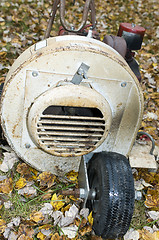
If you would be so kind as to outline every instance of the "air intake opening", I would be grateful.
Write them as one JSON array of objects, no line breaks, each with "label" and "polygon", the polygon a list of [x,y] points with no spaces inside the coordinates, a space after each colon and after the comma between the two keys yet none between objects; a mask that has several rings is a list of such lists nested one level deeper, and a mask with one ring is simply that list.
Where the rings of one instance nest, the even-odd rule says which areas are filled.
[{"label": "air intake opening", "polygon": [[44,110],[37,123],[37,133],[39,142],[42,148],[46,151],[50,153],[54,154],[58,156],[76,156],[85,154],[95,149],[97,144],[101,141],[105,131],[105,120],[101,111],[97,108],[82,107],[62,106],[55,106],[51,105]]},{"label": "air intake opening", "polygon": [[45,115],[58,115],[75,116],[82,116],[95,117],[99,117],[103,118],[103,115],[100,110],[96,108],[82,107],[78,107],[62,106],[50,106],[48,107],[44,110],[42,114]]}]

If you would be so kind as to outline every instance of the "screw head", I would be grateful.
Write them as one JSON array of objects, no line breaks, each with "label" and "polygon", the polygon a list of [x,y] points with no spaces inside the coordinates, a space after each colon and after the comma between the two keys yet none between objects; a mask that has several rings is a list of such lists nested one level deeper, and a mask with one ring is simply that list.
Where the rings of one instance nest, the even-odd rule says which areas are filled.
[{"label": "screw head", "polygon": [[127,85],[127,83],[126,82],[122,82],[121,85],[121,87],[126,87]]},{"label": "screw head", "polygon": [[33,71],[32,74],[33,77],[37,77],[38,76],[38,72],[37,71]]},{"label": "screw head", "polygon": [[27,149],[31,147],[31,145],[27,143],[25,144],[25,148],[27,148]]}]

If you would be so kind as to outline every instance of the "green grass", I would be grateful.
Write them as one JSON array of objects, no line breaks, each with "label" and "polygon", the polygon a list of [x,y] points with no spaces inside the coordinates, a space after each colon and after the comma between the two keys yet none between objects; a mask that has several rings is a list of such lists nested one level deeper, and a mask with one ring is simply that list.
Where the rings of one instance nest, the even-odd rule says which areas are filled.
[{"label": "green grass", "polygon": [[130,226],[132,228],[137,229],[141,229],[146,225],[148,224],[146,214],[146,208],[144,204],[144,201],[135,201],[134,212]]},{"label": "green grass", "polygon": [[22,197],[19,195],[17,191],[15,191],[11,194],[13,195],[7,199],[13,204],[11,208],[9,209],[5,209],[3,205],[3,207],[0,212],[0,214],[7,223],[11,221],[12,218],[20,216],[21,218],[25,218],[25,219],[29,217],[29,216],[33,210],[37,211],[40,210],[41,207],[42,209],[43,203],[41,203],[41,198],[37,199],[33,199],[33,201],[31,202],[29,202],[29,204],[22,201]]}]

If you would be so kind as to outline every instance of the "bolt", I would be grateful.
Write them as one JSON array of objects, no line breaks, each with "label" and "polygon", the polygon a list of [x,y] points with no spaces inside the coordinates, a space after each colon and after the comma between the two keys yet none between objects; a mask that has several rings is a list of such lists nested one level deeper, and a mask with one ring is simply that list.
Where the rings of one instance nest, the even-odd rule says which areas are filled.
[{"label": "bolt", "polygon": [[80,76],[81,75],[83,74],[83,69],[81,68],[79,68],[77,72]]},{"label": "bolt", "polygon": [[62,190],[61,193],[63,195],[67,195],[65,196],[69,195],[72,195],[76,197],[79,197],[80,195],[80,189],[75,189],[71,190]]},{"label": "bolt", "polygon": [[26,143],[25,146],[25,148],[30,148],[32,146],[30,144]]},{"label": "bolt", "polygon": [[33,77],[37,77],[38,76],[38,72],[37,71],[33,71],[32,74]]},{"label": "bolt", "polygon": [[126,87],[127,83],[126,82],[122,82],[121,85],[121,87]]}]

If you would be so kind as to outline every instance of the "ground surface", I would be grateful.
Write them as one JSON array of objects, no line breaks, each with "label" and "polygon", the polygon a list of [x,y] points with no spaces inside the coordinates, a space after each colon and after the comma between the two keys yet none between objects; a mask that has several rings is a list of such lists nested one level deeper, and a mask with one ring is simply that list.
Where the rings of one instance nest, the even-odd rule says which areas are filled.
[{"label": "ground surface", "polygon": [[[1,153],[1,164],[5,155],[5,163],[9,164],[8,169],[5,164],[1,165],[0,180],[0,239],[58,239],[65,239],[65,236],[59,237],[62,232],[63,225],[54,225],[56,217],[52,214],[57,210],[62,213],[68,211],[73,204],[79,207],[79,200],[72,197],[67,197],[61,196],[59,190],[76,186],[77,182],[77,174],[73,172],[69,173],[65,179],[60,179],[49,173],[41,173],[31,168],[17,159],[10,151],[2,146]],[[142,25],[146,30],[144,41],[141,50],[136,53],[136,58],[140,64],[142,79],[141,87],[142,87],[145,100],[144,113],[141,129],[151,134],[155,140],[157,145],[159,145],[159,69],[158,65],[159,27],[159,5],[158,0],[136,0],[132,1],[114,0],[105,1],[101,0],[96,0],[97,18],[97,27],[102,41],[105,34],[112,34],[116,35],[120,22],[128,22]],[[47,26],[47,22],[51,8],[52,1],[20,0],[14,0],[10,1],[1,0],[0,17],[0,83],[4,82],[7,73],[16,58],[27,48],[43,38]],[[139,200],[136,201],[134,214],[131,225],[130,234],[130,238],[127,234],[126,239],[159,239],[159,173],[151,173],[146,170],[133,169],[136,188]],[[74,230],[76,233],[75,239],[99,239],[91,233],[92,218],[90,214],[87,220],[78,212],[80,218],[76,218],[76,214],[78,210],[74,205],[72,215]],[[67,2],[69,7],[67,14],[68,22],[78,21],[81,16],[81,9],[82,1],[78,4],[78,0],[73,8],[71,0]],[[59,23],[57,14],[57,22],[51,33],[51,36],[56,36]]]}]

